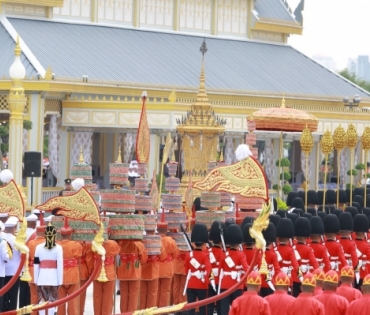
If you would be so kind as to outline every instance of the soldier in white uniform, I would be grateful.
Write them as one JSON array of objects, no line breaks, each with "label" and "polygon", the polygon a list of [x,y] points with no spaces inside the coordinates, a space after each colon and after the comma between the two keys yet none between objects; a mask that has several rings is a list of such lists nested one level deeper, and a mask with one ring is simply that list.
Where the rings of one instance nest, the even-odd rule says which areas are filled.
[{"label": "soldier in white uniform", "polygon": [[[58,299],[58,288],[63,282],[63,248],[55,242],[57,232],[54,226],[50,224],[46,227],[45,233],[46,243],[37,245],[35,252],[34,263],[34,280],[37,286],[38,302],[41,303],[45,301],[49,301],[52,302]],[[55,308],[50,308],[47,313],[51,315],[55,313]],[[39,311],[39,315],[44,315],[46,311]]]},{"label": "soldier in white uniform", "polygon": [[[18,219],[15,217],[10,217],[5,223],[5,238],[9,245],[11,249],[12,253],[12,258],[8,262],[5,267],[5,279],[4,284],[6,285],[12,278],[15,274],[19,266],[20,262],[20,252],[15,247],[15,234],[18,222]],[[4,294],[3,302],[3,306],[2,308],[3,312],[9,311],[17,309],[18,296],[19,284],[20,281],[18,276],[18,278],[11,288]]]},{"label": "soldier in white uniform", "polygon": [[[0,287],[1,289],[4,285],[5,273],[5,266],[9,260],[11,256],[11,253],[10,248],[7,243],[5,239],[0,236]],[[3,300],[3,296],[1,296],[0,299],[0,312],[2,312],[3,311],[2,306]]]},{"label": "soldier in white uniform", "polygon": [[[28,282],[22,281],[20,281],[19,292],[19,308],[32,304],[30,302],[30,288]],[[36,231],[35,229],[38,218],[35,214],[31,214],[26,217],[27,224],[26,235],[26,243],[32,239],[36,238]]]}]

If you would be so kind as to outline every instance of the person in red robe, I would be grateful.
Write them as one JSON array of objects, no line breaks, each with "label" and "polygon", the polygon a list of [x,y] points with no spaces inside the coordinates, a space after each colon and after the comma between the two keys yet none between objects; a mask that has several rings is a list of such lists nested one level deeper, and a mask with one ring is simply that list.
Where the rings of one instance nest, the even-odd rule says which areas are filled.
[{"label": "person in red robe", "polygon": [[[300,272],[299,263],[298,265],[297,258],[298,254],[292,246],[291,247],[290,241],[294,235],[294,226],[292,220],[286,218],[282,218],[279,222],[276,229],[276,233],[279,243],[277,249],[282,259],[279,263],[281,270],[285,273],[290,277],[294,273],[298,275],[298,279],[302,276]],[[290,284],[292,286],[292,278]]]},{"label": "person in red robe", "polygon": [[275,292],[271,295],[266,296],[265,299],[269,304],[271,309],[274,315],[286,315],[287,305],[292,301],[296,299],[288,294],[288,290],[290,283],[290,279],[285,273],[281,272],[274,279]]},{"label": "person in red robe", "polygon": [[[368,217],[364,214],[359,214],[354,217],[354,221],[355,243],[357,248],[360,254],[359,261],[360,259],[359,268],[359,272],[356,276],[355,288],[360,290],[361,285],[364,278],[370,271],[369,263],[370,259],[370,248],[369,244],[366,239],[367,234],[369,229],[369,224]],[[365,211],[365,208],[362,210]]]},{"label": "person in red robe", "polygon": [[355,270],[358,266],[358,261],[359,263],[357,252],[356,244],[352,239],[351,234],[353,230],[353,218],[350,212],[344,212],[340,213],[339,218],[340,226],[340,230],[339,232],[341,237],[339,241],[342,246],[346,260],[348,265],[353,266]]},{"label": "person in red robe", "polygon": [[[209,239],[212,243],[212,246],[208,250],[210,263],[212,268],[212,271],[214,278],[216,289],[218,289],[219,279],[219,272],[220,272],[219,268],[221,256],[223,252],[222,242],[221,235],[221,229],[226,232],[226,226],[224,222],[218,221],[213,221],[209,234]],[[215,303],[211,303],[207,305],[207,314],[213,314],[215,307]],[[208,290],[208,297],[212,297],[218,293],[213,289],[210,283]]]},{"label": "person in red robe", "polygon": [[[313,216],[310,218],[311,230],[311,234],[310,236],[311,240],[310,247],[313,249],[314,255],[321,269],[323,269],[325,273],[331,269],[328,254],[326,247],[322,243],[322,238],[324,234],[324,224],[322,219],[318,216]],[[312,270],[309,271],[312,272]]]},{"label": "person in red robe", "polygon": [[[184,290],[187,296],[188,303],[195,302],[197,299],[202,300],[207,298],[207,294],[210,274],[211,274],[211,266],[208,253],[203,250],[204,244],[208,242],[208,233],[207,228],[204,224],[196,223],[192,231],[191,237],[191,241],[195,246],[194,250],[187,254],[185,261],[185,269],[187,274],[187,278]],[[206,315],[207,311],[206,305],[199,307],[199,315]],[[188,310],[188,315],[195,315],[195,309]]]},{"label": "person in red robe", "polygon": [[[240,227],[236,224],[232,224],[227,227],[225,235],[225,242],[231,247],[224,253],[222,253],[220,260],[220,270],[219,287],[218,291],[222,293],[240,281],[243,273],[247,272],[249,267],[246,261],[245,255],[239,249],[239,245],[241,245],[243,241],[243,234]],[[242,295],[244,287],[243,282],[239,288],[229,295],[221,299],[217,307],[220,315],[227,314],[233,301],[238,297]]]},{"label": "person in red robe", "polygon": [[[300,269],[303,275],[311,269],[318,269],[319,265],[314,255],[312,248],[306,243],[311,233],[311,227],[310,222],[307,218],[303,217],[299,217],[294,224],[294,236],[296,237],[297,241],[296,249],[300,257],[299,263]],[[293,296],[297,297],[301,291],[301,282],[297,274],[293,272],[292,276],[293,282]]]},{"label": "person in red robe", "polygon": [[[265,260],[268,268],[269,274],[267,275],[261,275],[262,279],[262,283],[260,291],[260,296],[265,297],[269,295],[274,293],[273,289],[273,285],[272,281],[275,276],[281,272],[279,262],[279,258],[281,261],[281,257],[277,255],[277,250],[274,249],[274,245],[276,242],[276,229],[274,224],[270,222],[266,230],[262,231],[266,243]],[[261,267],[260,262],[259,267]],[[280,216],[279,219],[280,221]]]},{"label": "person in red robe", "polygon": [[295,299],[288,304],[286,310],[286,315],[325,315],[324,306],[312,296],[316,285],[316,281],[314,275],[310,273],[306,273],[303,279],[301,286],[302,293]]},{"label": "person in red robe", "polygon": [[349,303],[345,298],[335,293],[338,286],[339,278],[337,272],[333,270],[331,270],[325,274],[325,278],[323,283],[323,287],[324,291],[323,293],[314,297],[316,299],[324,305],[325,311],[325,315],[345,315],[347,311]]},{"label": "person in red robe", "polygon": [[333,214],[328,214],[324,219],[324,227],[326,239],[325,245],[327,249],[329,257],[331,268],[333,270],[340,271],[342,267],[346,266],[347,262],[344,255],[343,249],[341,244],[337,242],[336,236],[338,233],[340,228],[339,224],[339,220],[337,216]]},{"label": "person in red robe", "polygon": [[358,290],[352,287],[352,286],[354,279],[354,272],[353,268],[349,266],[346,266],[342,268],[340,276],[341,284],[337,289],[336,292],[338,295],[342,296],[347,299],[350,304],[353,301],[362,297],[362,293]]},{"label": "person in red robe", "polygon": [[252,271],[247,278],[247,291],[243,293],[243,295],[235,299],[232,303],[232,305],[228,315],[272,315],[269,304],[266,300],[258,295],[262,282],[261,277],[258,272]]},{"label": "person in red robe", "polygon": [[325,276],[325,274],[323,270],[319,268],[317,269],[315,269],[313,273],[314,276],[316,281],[316,284],[314,292],[314,296],[323,293],[323,288],[322,290],[323,283]]},{"label": "person in red robe", "polygon": [[348,308],[347,313],[346,315],[355,315],[366,314],[370,314],[370,274],[369,274],[364,277],[361,289],[362,289],[363,295],[361,298],[351,302]]}]

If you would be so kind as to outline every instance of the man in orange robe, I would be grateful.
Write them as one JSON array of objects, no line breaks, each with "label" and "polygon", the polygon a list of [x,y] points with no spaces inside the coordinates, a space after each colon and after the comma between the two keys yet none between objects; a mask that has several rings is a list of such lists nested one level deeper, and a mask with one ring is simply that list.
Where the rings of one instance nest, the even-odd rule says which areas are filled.
[{"label": "man in orange robe", "polygon": [[370,274],[369,274],[364,277],[362,285],[362,289],[363,295],[361,298],[351,302],[348,308],[347,313],[346,315],[370,314]]},{"label": "man in orange robe", "polygon": [[[141,278],[140,287],[140,309],[144,309],[153,307],[157,306],[158,293],[159,271],[159,262],[161,258],[163,259],[165,258],[163,249],[161,249],[161,255],[149,255],[146,263],[142,264]],[[146,231],[147,235],[154,235],[154,231]]]},{"label": "man in orange robe", "polygon": [[292,301],[296,299],[288,294],[288,289],[290,285],[290,279],[285,273],[281,272],[274,278],[275,291],[274,293],[265,297],[265,299],[269,304],[272,311],[274,315],[285,315],[286,313],[287,305]]},{"label": "man in orange robe", "polygon": [[341,285],[337,288],[336,293],[341,296],[342,296],[347,299],[350,304],[353,301],[362,297],[362,292],[356,289],[352,286],[354,279],[354,271],[352,267],[350,266],[346,266],[342,268],[340,276],[341,280]]},{"label": "man in orange robe", "polygon": [[323,284],[324,293],[317,295],[314,298],[323,304],[325,311],[325,315],[345,315],[347,311],[349,304],[347,300],[343,297],[337,294],[336,293],[336,289],[338,285],[339,279],[337,272],[334,270],[330,270],[325,274],[325,278]]},{"label": "man in orange robe", "polygon": [[[32,278],[33,279],[29,282],[30,290],[30,294],[31,304],[35,305],[38,304],[37,286],[36,285],[34,281],[34,264],[33,266],[35,252],[37,245],[42,244],[40,243],[45,243],[45,232],[46,226],[45,226],[42,213],[40,213],[40,217],[39,218],[40,224],[36,229],[36,238],[27,242],[27,245],[29,249],[29,271]],[[39,313],[35,311],[30,314],[35,315]]]},{"label": "man in orange robe", "polygon": [[286,311],[286,315],[324,315],[325,313],[323,304],[316,300],[313,295],[316,285],[316,281],[314,275],[310,273],[304,274],[303,280],[301,286],[302,293],[294,300],[290,302],[287,306]]},{"label": "man in orange robe", "polygon": [[[93,270],[90,270],[87,263],[86,258],[89,252],[91,252],[91,242],[89,242],[81,241],[80,243],[82,247],[82,255],[80,261],[80,287],[82,287],[86,282],[90,276],[92,271]],[[86,295],[86,291],[88,290],[85,290],[79,295],[80,315],[83,315],[85,307]]]},{"label": "man in orange robe", "polygon": [[[93,301],[94,315],[111,315],[113,308],[113,296],[115,288],[116,277],[115,266],[115,256],[119,253],[120,249],[119,245],[115,241],[111,240],[108,240],[104,242],[103,246],[106,252],[104,264],[105,268],[106,276],[108,280],[107,282],[101,282],[97,280],[99,276],[101,271],[101,267],[100,266],[99,271],[93,282]],[[100,255],[91,251],[87,258],[87,262],[89,266],[89,269],[93,270],[95,262],[99,259],[102,259]]]},{"label": "man in orange robe", "polygon": [[120,295],[120,313],[133,312],[138,309],[140,287],[141,271],[142,270],[141,265],[147,261],[147,252],[142,242],[131,240],[122,240],[118,242],[120,247],[119,258],[119,262],[117,270],[117,277],[119,281]]},{"label": "man in orange robe", "polygon": [[247,291],[233,301],[231,308],[228,315],[272,315],[270,308],[269,303],[263,298],[258,295],[260,288],[262,282],[261,277],[257,272],[253,271],[248,275],[247,282]]},{"label": "man in orange robe", "polygon": [[161,239],[163,251],[159,265],[158,295],[157,300],[157,307],[164,307],[169,305],[170,299],[171,284],[174,273],[173,268],[172,260],[178,255],[179,251],[177,247],[176,242],[170,237],[166,236],[168,224],[165,222],[158,222],[157,227],[158,234],[161,235]]},{"label": "man in orange robe", "polygon": [[[62,237],[61,241],[57,242],[63,249],[63,284],[59,287],[58,292],[58,298],[61,299],[73,293],[79,289],[80,285],[79,265],[79,261],[82,255],[82,246],[77,242],[71,240],[73,230],[68,226],[68,219],[66,216],[64,219],[64,227],[59,231]],[[76,297],[68,302],[67,311],[68,315],[79,315],[79,297]],[[60,304],[58,307],[57,315],[66,315],[66,304]]]}]

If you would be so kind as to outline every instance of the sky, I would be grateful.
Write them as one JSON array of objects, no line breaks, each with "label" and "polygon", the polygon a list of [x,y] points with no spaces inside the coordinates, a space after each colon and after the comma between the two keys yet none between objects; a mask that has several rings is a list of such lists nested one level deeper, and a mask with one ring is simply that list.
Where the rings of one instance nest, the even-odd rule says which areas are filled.
[{"label": "sky", "polygon": [[[292,35],[288,41],[295,48],[310,57],[317,55],[331,56],[337,64],[337,70],[345,69],[349,58],[355,58],[359,55],[370,55],[370,0],[305,0],[305,7],[303,13],[303,35]],[[301,0],[287,0],[293,11]]]}]

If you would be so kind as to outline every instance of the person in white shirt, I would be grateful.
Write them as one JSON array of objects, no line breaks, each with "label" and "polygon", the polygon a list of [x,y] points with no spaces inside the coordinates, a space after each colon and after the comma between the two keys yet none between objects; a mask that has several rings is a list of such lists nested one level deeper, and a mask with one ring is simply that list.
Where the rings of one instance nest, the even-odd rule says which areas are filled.
[{"label": "person in white shirt", "polygon": [[[4,285],[5,275],[5,266],[8,261],[9,261],[11,253],[10,248],[7,243],[5,239],[0,236],[0,287],[1,289]],[[0,299],[0,312],[4,311],[3,310],[2,307],[3,301],[3,297],[5,296],[1,296]]]},{"label": "person in white shirt", "polygon": [[[5,267],[5,274],[4,285],[6,285],[12,278],[15,274],[18,268],[21,261],[20,255],[21,257],[20,251],[15,248],[15,234],[17,227],[18,223],[18,219],[15,217],[9,217],[5,224],[5,239],[9,245],[12,252],[12,256],[6,264]],[[4,312],[18,309],[17,308],[18,296],[19,285],[20,281],[18,276],[18,278],[11,288],[4,294],[2,311]]]},{"label": "person in white shirt", "polygon": [[[31,304],[30,297],[30,287],[27,281],[20,281],[19,290],[19,308],[26,306]],[[26,243],[32,239],[36,238],[36,230],[35,230],[38,217],[34,214],[32,213],[26,217],[27,224],[26,235]]]},{"label": "person in white shirt", "polygon": [[[54,226],[49,223],[45,231],[45,237],[46,239],[45,244],[40,244],[36,247],[34,259],[34,281],[37,286],[38,302],[42,303],[47,301],[52,302],[58,299],[58,287],[63,284],[63,248],[55,242],[57,231]],[[48,314],[55,314],[55,308],[48,309]],[[39,315],[44,315],[46,311],[39,311]]]}]

